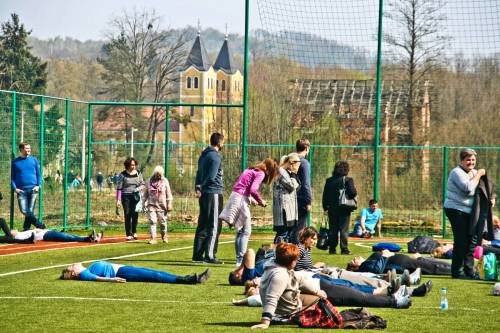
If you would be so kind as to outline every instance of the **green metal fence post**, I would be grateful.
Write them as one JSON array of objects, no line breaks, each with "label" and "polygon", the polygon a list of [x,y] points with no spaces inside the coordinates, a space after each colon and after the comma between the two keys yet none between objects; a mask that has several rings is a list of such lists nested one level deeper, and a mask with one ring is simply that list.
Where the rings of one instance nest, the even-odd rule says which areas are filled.
[{"label": "green metal fence post", "polygon": [[45,148],[45,97],[41,95],[40,100],[40,134],[39,138],[40,142],[39,144],[40,148],[40,154],[39,158],[40,166],[40,176],[42,181],[41,183],[42,185],[39,190],[39,200],[38,204],[39,208],[38,213],[38,218],[42,223],[43,209],[43,192],[44,192],[43,176]]},{"label": "green metal fence post", "polygon": [[240,166],[241,171],[245,170],[247,163],[247,131],[248,123],[247,125],[248,117],[248,89],[249,81],[248,74],[249,76],[248,69],[249,61],[248,57],[249,49],[249,36],[248,38],[249,30],[249,4],[250,0],[245,0],[245,26],[244,55],[243,84],[244,88],[243,97],[243,104],[242,137],[242,145],[241,168]]},{"label": "green metal fence post", "polygon": [[448,147],[444,145],[443,150],[443,154],[442,175],[442,237],[446,239],[446,215],[444,209],[444,202],[446,198],[447,185],[448,171]]},{"label": "green metal fence post", "polygon": [[[17,151],[16,136],[16,117],[17,99],[17,95],[16,91],[12,91],[12,104],[11,108],[12,116],[11,120],[12,124],[11,139],[11,160],[15,160]],[[9,220],[11,229],[13,228],[14,218],[14,192],[11,187],[10,196],[10,213]]]},{"label": "green metal fence post", "polygon": [[164,154],[165,158],[164,165],[165,177],[169,178],[168,177],[168,170],[169,150],[169,137],[170,117],[170,105],[166,104],[166,110],[165,114],[166,114],[165,124],[165,128],[164,149]]},{"label": "green metal fence post", "polygon": [[[309,176],[310,181],[310,185],[312,186],[313,172],[313,161],[314,161],[313,157],[314,151],[314,147],[312,146],[310,146],[310,150],[308,155],[308,159],[310,163]],[[312,208],[311,206],[311,210],[308,215],[307,220],[307,225],[308,227],[311,226],[311,220]]]},{"label": "green metal fence post", "polygon": [[63,182],[63,230],[66,231],[67,229],[67,218],[68,186],[67,182],[68,178],[69,143],[70,127],[70,100],[66,97],[65,104],[65,116],[64,153],[65,159],[64,159]]},{"label": "green metal fence post", "polygon": [[376,84],[376,115],[375,122],[374,145],[374,181],[373,196],[375,200],[378,200],[379,194],[379,163],[380,155],[379,157],[380,147],[380,120],[381,98],[381,76],[382,68],[381,64],[382,60],[382,34],[383,12],[383,0],[379,0],[378,34],[377,47],[377,61]]},{"label": "green metal fence post", "polygon": [[91,197],[91,188],[90,184],[91,182],[91,174],[92,174],[91,170],[92,164],[92,129],[93,125],[92,124],[93,120],[92,113],[92,104],[88,104],[88,122],[87,145],[87,168],[86,175],[82,175],[83,179],[86,180],[86,193],[87,197],[86,204],[86,228],[89,228],[91,223],[90,224]]}]

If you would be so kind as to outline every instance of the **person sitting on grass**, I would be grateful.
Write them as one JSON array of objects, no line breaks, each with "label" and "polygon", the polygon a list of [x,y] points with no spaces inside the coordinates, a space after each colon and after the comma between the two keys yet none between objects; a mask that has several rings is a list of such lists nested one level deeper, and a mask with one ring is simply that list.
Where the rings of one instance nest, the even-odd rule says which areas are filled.
[{"label": "person sitting on grass", "polygon": [[35,229],[19,232],[13,229],[11,232],[14,239],[19,240],[25,240],[34,238],[34,242],[39,241],[68,242],[80,242],[99,243],[103,238],[103,231],[96,233],[94,228],[87,238],[82,236],[46,229]]},{"label": "person sitting on grass", "polygon": [[203,283],[207,281],[211,274],[209,267],[203,272],[199,274],[194,274],[183,276],[179,276],[168,272],[139,267],[122,265],[104,261],[97,261],[86,267],[80,263],[76,263],[69,266],[63,270],[60,279],[67,280],[95,281],[100,282],[115,282],[119,283],[132,282],[148,282],[178,284],[194,284]]},{"label": "person sitting on grass", "polygon": [[375,227],[377,227],[377,231],[378,237],[382,237],[381,231],[381,227],[382,223],[381,220],[383,217],[382,212],[380,208],[378,208],[378,202],[374,199],[369,200],[369,207],[365,208],[361,211],[360,218],[354,226],[354,230],[348,236],[354,237],[369,238],[375,234]]}]

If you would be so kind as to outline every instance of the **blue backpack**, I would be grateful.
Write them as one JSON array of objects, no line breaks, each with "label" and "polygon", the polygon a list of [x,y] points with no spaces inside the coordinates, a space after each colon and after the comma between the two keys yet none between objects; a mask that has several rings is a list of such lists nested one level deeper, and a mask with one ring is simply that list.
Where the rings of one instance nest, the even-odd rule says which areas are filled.
[{"label": "blue backpack", "polygon": [[392,252],[398,252],[401,250],[401,246],[398,244],[392,243],[388,243],[383,242],[372,245],[372,249],[373,251],[377,251],[388,250]]}]

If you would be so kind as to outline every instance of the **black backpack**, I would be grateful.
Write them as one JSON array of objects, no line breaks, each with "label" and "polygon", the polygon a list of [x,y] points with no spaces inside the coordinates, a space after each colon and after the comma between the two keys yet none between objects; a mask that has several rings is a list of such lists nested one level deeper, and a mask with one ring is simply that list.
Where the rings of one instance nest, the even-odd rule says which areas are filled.
[{"label": "black backpack", "polygon": [[439,242],[436,241],[430,237],[426,236],[417,236],[411,241],[407,243],[408,247],[408,252],[411,253],[431,253],[434,249],[440,245]]},{"label": "black backpack", "polygon": [[387,321],[380,317],[371,313],[365,308],[355,308],[341,311],[340,314],[343,319],[343,329],[385,329],[387,326]]}]

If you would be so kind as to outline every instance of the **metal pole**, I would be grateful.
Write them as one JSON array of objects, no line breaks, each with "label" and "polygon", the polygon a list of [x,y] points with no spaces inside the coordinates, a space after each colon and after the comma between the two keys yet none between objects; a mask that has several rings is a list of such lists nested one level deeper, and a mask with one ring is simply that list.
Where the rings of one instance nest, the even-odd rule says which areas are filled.
[{"label": "metal pole", "polygon": [[446,198],[447,190],[448,167],[448,155],[449,151],[447,146],[443,146],[443,154],[442,175],[442,237],[446,239],[446,215],[444,209],[444,202]]},{"label": "metal pole", "polygon": [[248,89],[249,81],[248,74],[249,76],[248,66],[249,61],[248,57],[249,51],[249,36],[248,38],[249,30],[249,6],[250,0],[245,0],[245,32],[244,49],[245,47],[244,56],[243,83],[243,104],[242,137],[241,166],[240,168],[242,172],[246,168],[247,162],[247,131],[248,123],[247,125],[248,117]]},{"label": "metal pole", "polygon": [[92,109],[92,105],[88,104],[88,122],[87,145],[87,174],[82,176],[85,181],[85,175],[87,180],[86,185],[86,223],[86,227],[89,228],[90,226],[91,199],[91,192],[90,179],[92,164]]},{"label": "metal pole", "polygon": [[21,110],[21,133],[20,142],[24,142],[24,119],[25,111],[23,110]]},{"label": "metal pole", "polygon": [[379,163],[380,155],[379,157],[380,143],[380,121],[381,99],[381,76],[382,68],[381,64],[382,60],[382,34],[383,12],[383,0],[379,0],[379,14],[378,27],[377,60],[376,83],[376,111],[374,141],[374,181],[373,196],[375,200],[378,200],[379,194]]},{"label": "metal pole", "polygon": [[63,230],[66,231],[67,229],[67,220],[68,186],[67,181],[68,183],[68,174],[69,146],[70,124],[69,125],[70,119],[70,100],[67,98],[65,101],[65,130],[64,151],[65,160],[64,158],[63,182]]},{"label": "metal pole", "polygon": [[[11,139],[11,160],[13,161],[16,157],[17,148],[16,137],[16,117],[17,99],[17,95],[16,91],[12,91],[12,104],[11,108],[12,116],[11,120],[12,124]],[[10,228],[13,229],[14,217],[14,192],[11,187],[10,196],[10,217],[9,215],[10,221]]]},{"label": "metal pole", "polygon": [[[314,158],[313,160],[314,147],[311,146],[310,149],[308,156],[308,160],[310,163],[309,173],[310,181],[310,185],[312,185],[313,173],[313,164]],[[312,207],[311,210],[308,215],[307,218],[307,225],[308,227],[311,226],[311,223]]]},{"label": "metal pole", "polygon": [[169,178],[168,177],[168,170],[169,150],[169,138],[170,118],[170,106],[166,104],[166,112],[165,127],[164,148],[164,157],[165,155],[164,161],[164,165],[165,177]]},{"label": "metal pole", "polygon": [[81,159],[81,176],[83,180],[85,176],[85,167],[86,145],[85,141],[86,139],[86,132],[85,130],[86,126],[85,122],[88,120],[82,119],[82,140]]},{"label": "metal pole", "polygon": [[40,99],[40,143],[40,176],[42,180],[42,185],[39,190],[39,199],[38,206],[39,204],[38,217],[39,221],[42,221],[43,211],[43,194],[44,190],[43,181],[43,168],[44,164],[45,146],[44,147],[45,141],[45,103],[44,96],[41,96]]},{"label": "metal pole", "polygon": [[133,127],[130,129],[131,133],[131,144],[130,153],[130,157],[133,157],[134,155],[134,129]]}]

